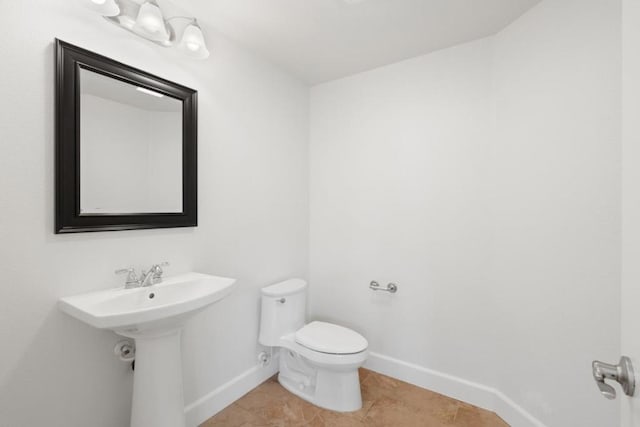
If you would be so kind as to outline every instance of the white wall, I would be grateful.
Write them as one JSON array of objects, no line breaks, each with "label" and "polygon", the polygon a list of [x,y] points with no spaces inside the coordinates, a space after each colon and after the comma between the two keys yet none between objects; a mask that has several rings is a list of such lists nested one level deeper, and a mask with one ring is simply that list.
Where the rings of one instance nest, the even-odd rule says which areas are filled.
[{"label": "white wall", "polygon": [[495,229],[492,245],[492,291],[497,295],[493,310],[501,326],[494,349],[502,356],[499,388],[551,426],[601,426],[618,424],[617,404],[601,397],[591,377],[590,363],[594,359],[617,361],[619,357],[621,206],[620,172],[621,164],[620,121],[621,79],[620,2],[612,0],[546,0],[496,37],[494,59],[497,133],[493,150],[494,191],[490,194]]},{"label": "white wall", "polygon": [[[311,141],[311,311],[315,315],[344,323],[364,333],[374,350],[407,361],[455,373],[469,379],[488,382],[495,373],[477,368],[489,365],[494,352],[479,352],[486,344],[485,321],[491,314],[486,305],[491,295],[485,271],[489,261],[486,245],[488,234],[485,194],[491,114],[490,40],[483,40],[312,88]],[[370,291],[367,284],[374,279],[384,286],[392,280],[399,284],[399,293],[392,297]],[[475,362],[469,358],[470,353],[479,359]]]},{"label": "white wall", "polygon": [[[3,54],[0,88],[0,184],[0,343],[0,426],[111,427],[128,425],[132,374],[130,368],[113,357],[114,333],[97,331],[57,311],[56,302],[59,297],[119,285],[122,278],[113,276],[113,269],[131,264],[141,267],[166,259],[172,263],[167,274],[192,270],[238,278],[238,290],[226,300],[196,316],[183,335],[185,400],[187,405],[256,364],[259,287],[292,276],[306,276],[308,220],[307,174],[308,88],[210,31],[212,58],[203,62],[186,59],[174,50],[161,49],[110,24],[81,6],[85,2],[64,0],[30,1],[4,3],[0,23],[3,29],[0,50]],[[199,90],[199,224],[198,228],[64,235],[53,235],[54,165],[54,36]]]},{"label": "white wall", "polygon": [[[311,311],[314,316],[344,323],[366,334],[374,352],[498,389],[548,426],[598,426],[618,424],[617,405],[600,397],[591,377],[591,359],[617,360],[619,352],[620,186],[620,5],[609,0],[545,0],[497,36],[314,87],[311,98]],[[366,286],[373,278],[381,283],[398,282],[399,292],[394,297],[373,294]]]}]

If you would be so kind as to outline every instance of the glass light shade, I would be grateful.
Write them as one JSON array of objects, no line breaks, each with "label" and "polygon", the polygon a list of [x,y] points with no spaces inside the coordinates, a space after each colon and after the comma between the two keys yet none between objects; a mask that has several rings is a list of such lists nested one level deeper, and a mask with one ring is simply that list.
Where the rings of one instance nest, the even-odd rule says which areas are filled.
[{"label": "glass light shade", "polygon": [[120,8],[117,3],[113,0],[90,0],[86,3],[88,3],[89,8],[98,13],[104,16],[116,16],[120,14]]},{"label": "glass light shade", "polygon": [[184,31],[179,46],[182,51],[189,56],[199,59],[206,59],[210,54],[206,46],[203,34],[200,28],[195,24],[189,24]]},{"label": "glass light shade", "polygon": [[141,5],[137,17],[136,22],[133,28],[140,35],[154,41],[165,41],[169,40],[170,36],[166,28],[164,19],[161,10],[157,5],[148,2]]}]

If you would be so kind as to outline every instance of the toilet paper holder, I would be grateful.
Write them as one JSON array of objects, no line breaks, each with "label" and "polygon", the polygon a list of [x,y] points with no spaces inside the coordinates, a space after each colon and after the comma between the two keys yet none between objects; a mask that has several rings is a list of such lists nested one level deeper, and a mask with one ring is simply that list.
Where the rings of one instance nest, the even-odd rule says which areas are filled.
[{"label": "toilet paper holder", "polygon": [[398,286],[394,283],[390,283],[385,287],[381,287],[379,283],[375,281],[371,281],[369,285],[369,288],[375,291],[383,291],[391,293],[396,293],[398,290]]}]

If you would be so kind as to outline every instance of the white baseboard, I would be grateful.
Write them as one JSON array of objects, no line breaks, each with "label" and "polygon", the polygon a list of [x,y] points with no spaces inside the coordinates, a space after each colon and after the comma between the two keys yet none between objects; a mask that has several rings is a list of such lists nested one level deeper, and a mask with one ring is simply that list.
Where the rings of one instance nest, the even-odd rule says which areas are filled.
[{"label": "white baseboard", "polygon": [[369,358],[363,367],[415,385],[471,404],[496,413],[509,424],[513,427],[546,427],[545,425],[497,389],[433,370],[376,353],[370,353]]},{"label": "white baseboard", "polygon": [[187,427],[196,427],[228,406],[278,372],[278,357],[273,357],[269,365],[265,367],[257,365],[244,372],[231,380],[215,389],[201,398],[185,407],[185,415]]}]

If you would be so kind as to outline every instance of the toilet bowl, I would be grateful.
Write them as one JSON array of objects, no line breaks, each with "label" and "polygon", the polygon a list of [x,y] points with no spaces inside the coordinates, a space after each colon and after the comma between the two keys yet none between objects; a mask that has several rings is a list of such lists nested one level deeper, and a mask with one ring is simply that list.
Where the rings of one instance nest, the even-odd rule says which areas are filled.
[{"label": "toilet bowl", "polygon": [[278,380],[282,386],[292,393],[317,406],[340,412],[356,411],[362,407],[358,369],[365,361],[368,355],[368,343],[364,337],[351,329],[330,323],[317,321],[305,324],[307,282],[300,279],[291,279],[262,289],[262,308],[259,341],[262,345],[279,348],[279,369]]}]

